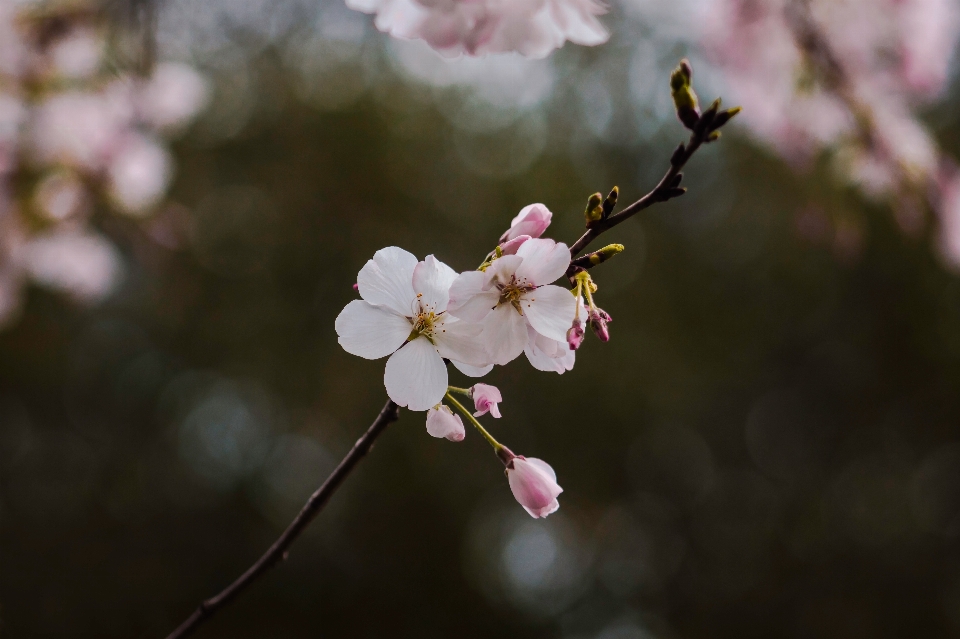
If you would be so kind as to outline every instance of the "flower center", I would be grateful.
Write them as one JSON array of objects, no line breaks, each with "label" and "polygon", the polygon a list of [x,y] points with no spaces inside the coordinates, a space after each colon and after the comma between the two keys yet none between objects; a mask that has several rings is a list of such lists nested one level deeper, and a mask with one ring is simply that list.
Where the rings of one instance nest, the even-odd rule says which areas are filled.
[{"label": "flower center", "polygon": [[416,314],[412,317],[408,318],[412,325],[412,330],[407,339],[411,341],[422,335],[432,342],[433,333],[435,328],[435,324],[440,320],[440,314],[435,313],[431,307],[424,308],[423,303],[418,301]]},{"label": "flower center", "polygon": [[500,294],[498,305],[509,303],[516,309],[519,314],[524,315],[520,303],[524,294],[535,289],[535,287],[527,285],[526,282],[518,283],[515,278],[511,278],[510,282],[506,284],[496,284]]}]

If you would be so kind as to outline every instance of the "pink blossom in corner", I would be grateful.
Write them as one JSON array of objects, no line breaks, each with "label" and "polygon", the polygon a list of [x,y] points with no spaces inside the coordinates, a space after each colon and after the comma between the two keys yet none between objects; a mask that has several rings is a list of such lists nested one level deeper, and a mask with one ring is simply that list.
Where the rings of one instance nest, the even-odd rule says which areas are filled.
[{"label": "pink blossom in corner", "polygon": [[458,415],[454,415],[449,407],[443,405],[439,405],[427,411],[426,426],[427,432],[432,436],[438,438],[445,438],[451,441],[458,442],[463,440],[465,436],[465,429],[461,419]]},{"label": "pink blossom in corner", "polygon": [[564,490],[556,483],[556,474],[550,465],[539,459],[516,456],[507,464],[506,472],[511,490],[516,499],[530,515],[536,518],[543,518],[559,509],[558,495]]},{"label": "pink blossom in corner", "polygon": [[[552,218],[552,213],[544,204],[536,203],[524,207],[511,222],[511,226],[500,238],[501,244],[517,239],[525,235],[531,238],[539,238],[550,225]],[[515,247],[513,253],[517,252]],[[503,253],[508,254],[505,249]]]},{"label": "pink blossom in corner", "polygon": [[444,56],[470,55],[477,56],[496,53],[515,52],[530,58],[542,58],[568,41],[581,45],[592,46],[605,42],[610,35],[596,17],[605,12],[605,6],[597,0],[446,0],[442,2],[427,2],[420,0],[345,0],[348,7],[366,13],[376,14],[375,25],[381,31],[401,39],[421,39]]},{"label": "pink blossom in corner", "polygon": [[500,391],[494,386],[478,383],[473,386],[470,390],[470,395],[475,404],[476,411],[473,415],[479,417],[489,412],[495,418],[501,417],[498,407],[498,403],[503,401]]}]

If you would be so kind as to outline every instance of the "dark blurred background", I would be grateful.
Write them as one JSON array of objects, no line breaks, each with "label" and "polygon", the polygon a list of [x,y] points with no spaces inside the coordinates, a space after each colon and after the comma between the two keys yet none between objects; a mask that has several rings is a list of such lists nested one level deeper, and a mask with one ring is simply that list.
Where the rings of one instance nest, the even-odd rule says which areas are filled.
[{"label": "dark blurred background", "polygon": [[[574,370],[561,376],[534,371],[522,358],[484,379],[503,390],[502,419],[484,422],[512,450],[551,462],[564,489],[558,513],[534,521],[514,502],[496,458],[474,431],[460,445],[426,435],[423,414],[404,411],[280,566],[201,628],[197,637],[533,637],[573,639],[960,637],[960,279],[943,266],[923,237],[904,237],[888,210],[831,181],[818,164],[798,173],[730,127],[721,143],[704,148],[687,167],[688,195],[649,210],[603,237],[626,245],[626,253],[595,269],[599,303],[615,318],[609,344],[588,337]],[[184,0],[161,5],[156,32],[159,51],[200,67],[213,85],[212,105],[173,147],[178,167],[166,216],[182,241],[161,246],[128,220],[95,213],[93,220],[119,247],[126,273],[117,293],[97,307],[80,307],[40,288],[30,288],[21,319],[0,335],[0,637],[162,637],[260,556],[375,416],[384,400],[383,364],[352,357],[338,347],[333,326],[359,269],[377,248],[394,244],[462,270],[475,267],[523,205],[543,201],[555,214],[550,236],[571,243],[580,234],[585,197],[617,185],[628,203],[654,185],[684,132],[671,111],[667,76],[681,55],[692,56],[703,99],[724,89],[699,57],[684,24],[685,2],[618,7],[610,44],[592,50],[569,45],[544,62],[507,57],[447,62],[417,44],[390,41],[338,1],[237,3]],[[944,150],[960,154],[960,84],[926,115]],[[825,240],[824,210],[853,221],[848,239]]]}]

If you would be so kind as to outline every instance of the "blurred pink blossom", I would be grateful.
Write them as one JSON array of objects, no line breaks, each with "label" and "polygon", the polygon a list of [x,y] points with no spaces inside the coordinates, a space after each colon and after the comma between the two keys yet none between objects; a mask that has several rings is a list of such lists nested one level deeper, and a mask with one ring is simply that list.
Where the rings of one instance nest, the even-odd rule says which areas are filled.
[{"label": "blurred pink blossom", "polygon": [[85,227],[91,203],[105,198],[117,212],[142,218],[160,209],[173,173],[173,162],[162,137],[183,129],[204,107],[210,96],[205,79],[185,64],[158,63],[146,79],[103,64],[111,50],[103,14],[95,4],[79,0],[65,3],[0,2],[0,242],[0,323],[10,322],[21,300],[20,289],[28,280],[63,292],[80,301],[97,302],[114,290],[123,266],[118,252],[104,236]]},{"label": "blurred pink blossom", "polygon": [[381,31],[402,39],[421,39],[445,56],[469,55],[476,56],[494,53],[517,52],[530,58],[542,58],[568,41],[581,45],[592,46],[605,42],[609,35],[597,17],[605,12],[604,5],[596,0],[346,0],[347,6],[358,11],[376,14],[375,26]]},{"label": "blurred pink blossom", "polygon": [[34,280],[41,284],[67,293],[79,301],[88,302],[100,301],[108,295],[119,281],[122,263],[119,255],[110,241],[98,234],[91,232],[67,230],[39,235],[29,240],[24,247],[25,268]]},{"label": "blurred pink blossom", "polygon": [[107,172],[110,194],[120,209],[130,214],[142,214],[158,203],[165,193],[172,176],[172,161],[167,151],[158,143],[142,135],[132,134],[125,139],[111,159]]}]

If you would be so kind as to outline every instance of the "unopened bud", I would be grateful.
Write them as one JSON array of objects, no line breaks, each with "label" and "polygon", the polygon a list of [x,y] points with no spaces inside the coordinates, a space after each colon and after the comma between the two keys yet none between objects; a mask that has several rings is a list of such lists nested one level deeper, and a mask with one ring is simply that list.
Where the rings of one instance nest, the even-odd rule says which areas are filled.
[{"label": "unopened bud", "polygon": [[698,100],[691,84],[692,78],[692,68],[685,58],[671,75],[670,82],[671,92],[678,118],[687,128],[692,129],[696,126],[700,119],[700,114]]},{"label": "unopened bud", "polygon": [[575,351],[579,348],[583,340],[585,332],[579,317],[573,320],[573,324],[566,334],[566,337],[570,350]]},{"label": "unopened bud", "polygon": [[590,310],[588,320],[590,326],[599,339],[604,342],[609,341],[610,337],[609,330],[607,324],[612,321],[610,315],[600,308],[595,308]]},{"label": "unopened bud", "polygon": [[602,207],[603,197],[599,192],[590,196],[585,211],[585,217],[588,225],[593,222],[600,221],[603,217],[603,211]]},{"label": "unopened bud", "polygon": [[740,107],[733,107],[735,108],[728,109],[718,113],[712,122],[711,127],[713,130],[717,130],[726,124],[743,109]]},{"label": "unopened bud", "polygon": [[618,199],[619,191],[618,187],[614,186],[603,202],[602,209],[603,218],[607,218],[612,212],[616,205]]},{"label": "unopened bud", "polygon": [[597,265],[624,251],[625,247],[621,244],[611,244],[597,251],[586,255],[587,259],[591,265]]}]

